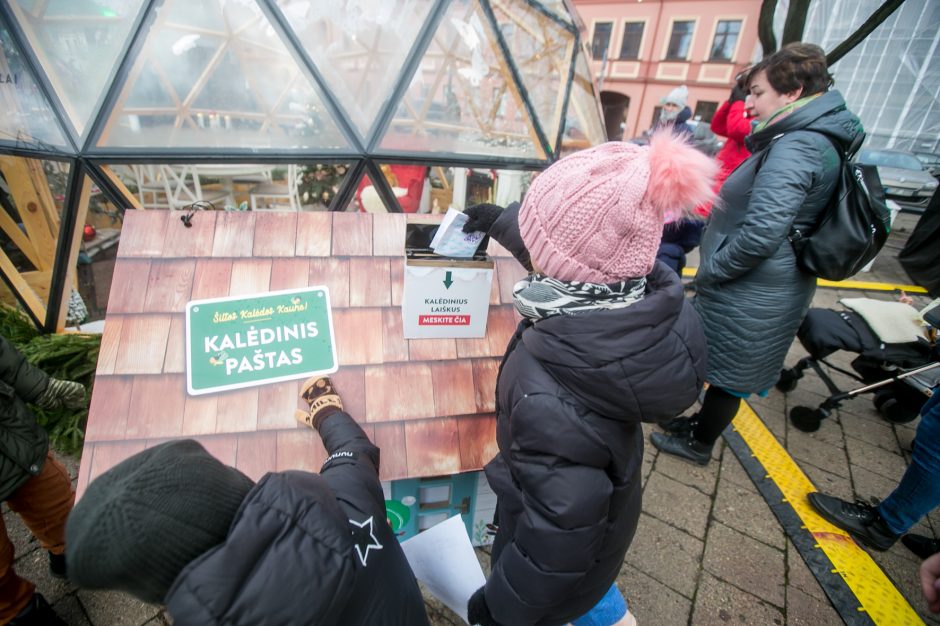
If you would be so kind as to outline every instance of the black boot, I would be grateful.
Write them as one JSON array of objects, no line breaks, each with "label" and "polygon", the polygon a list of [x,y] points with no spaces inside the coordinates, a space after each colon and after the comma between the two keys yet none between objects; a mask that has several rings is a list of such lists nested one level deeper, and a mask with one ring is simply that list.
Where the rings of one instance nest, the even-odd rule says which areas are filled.
[{"label": "black boot", "polygon": [[860,501],[853,503],[831,496],[817,492],[808,494],[809,501],[819,514],[828,521],[849,533],[853,538],[867,546],[877,550],[884,551],[892,547],[899,537],[891,531],[877,510],[867,503]]},{"label": "black boot", "polygon": [[902,543],[913,553],[923,560],[926,559],[940,551],[940,540],[917,534],[906,534],[901,539]]},{"label": "black boot", "polygon": [[11,626],[67,626],[66,622],[57,615],[47,601],[39,592],[33,594],[28,605],[8,623]]},{"label": "black boot", "polygon": [[691,433],[699,422],[699,415],[696,413],[688,417],[680,416],[669,420],[660,424],[661,428],[670,435],[675,436],[682,436]]},{"label": "black boot", "polygon": [[65,554],[54,554],[50,552],[48,553],[49,561],[49,570],[51,575],[56,578],[63,579],[67,579],[66,570],[66,563]]},{"label": "black boot", "polygon": [[671,436],[659,433],[652,433],[649,440],[656,448],[665,453],[682,458],[700,465],[707,465],[711,459],[712,446],[696,441],[690,431],[687,435]]}]

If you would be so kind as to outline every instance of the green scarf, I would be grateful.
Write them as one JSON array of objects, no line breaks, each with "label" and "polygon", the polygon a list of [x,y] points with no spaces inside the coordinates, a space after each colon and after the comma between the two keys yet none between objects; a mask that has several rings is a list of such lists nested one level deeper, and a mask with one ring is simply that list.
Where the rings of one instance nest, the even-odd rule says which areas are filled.
[{"label": "green scarf", "polygon": [[821,95],[823,93],[818,93],[797,100],[780,108],[769,117],[766,121],[760,122],[756,125],[752,132],[753,133],[759,132],[771,124],[788,115],[797,109],[802,107]]}]

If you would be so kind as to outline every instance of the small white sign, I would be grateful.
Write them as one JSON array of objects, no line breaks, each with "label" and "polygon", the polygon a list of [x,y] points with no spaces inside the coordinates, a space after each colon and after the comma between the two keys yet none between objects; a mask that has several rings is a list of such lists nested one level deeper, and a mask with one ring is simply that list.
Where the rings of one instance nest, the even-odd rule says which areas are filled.
[{"label": "small white sign", "polygon": [[405,260],[404,291],[402,306],[404,338],[477,338],[485,336],[493,271],[491,262],[475,262],[479,267],[456,266],[451,262],[443,261],[437,265],[430,261],[411,262]]}]

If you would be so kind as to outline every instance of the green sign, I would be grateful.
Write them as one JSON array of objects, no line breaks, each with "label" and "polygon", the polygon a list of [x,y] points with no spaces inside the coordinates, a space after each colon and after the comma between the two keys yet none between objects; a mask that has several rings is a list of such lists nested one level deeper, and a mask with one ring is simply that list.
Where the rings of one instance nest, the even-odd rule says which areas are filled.
[{"label": "green sign", "polygon": [[188,302],[186,311],[187,385],[190,396],[335,372],[338,368],[327,287],[310,287],[302,289]]}]

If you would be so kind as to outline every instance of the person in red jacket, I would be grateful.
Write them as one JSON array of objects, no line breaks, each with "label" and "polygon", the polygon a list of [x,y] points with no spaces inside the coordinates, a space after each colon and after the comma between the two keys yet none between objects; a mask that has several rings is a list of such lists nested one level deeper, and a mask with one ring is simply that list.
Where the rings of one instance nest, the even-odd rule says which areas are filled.
[{"label": "person in red jacket", "polygon": [[[710,126],[715,134],[728,138],[716,157],[720,165],[720,170],[716,178],[715,187],[716,194],[728,176],[738,165],[749,157],[751,153],[744,144],[744,139],[751,131],[751,121],[746,112],[744,100],[747,94],[742,82],[747,72],[742,72],[738,77],[728,100],[721,105],[713,117]],[[706,217],[711,213],[712,204],[700,206],[696,211]]]}]

